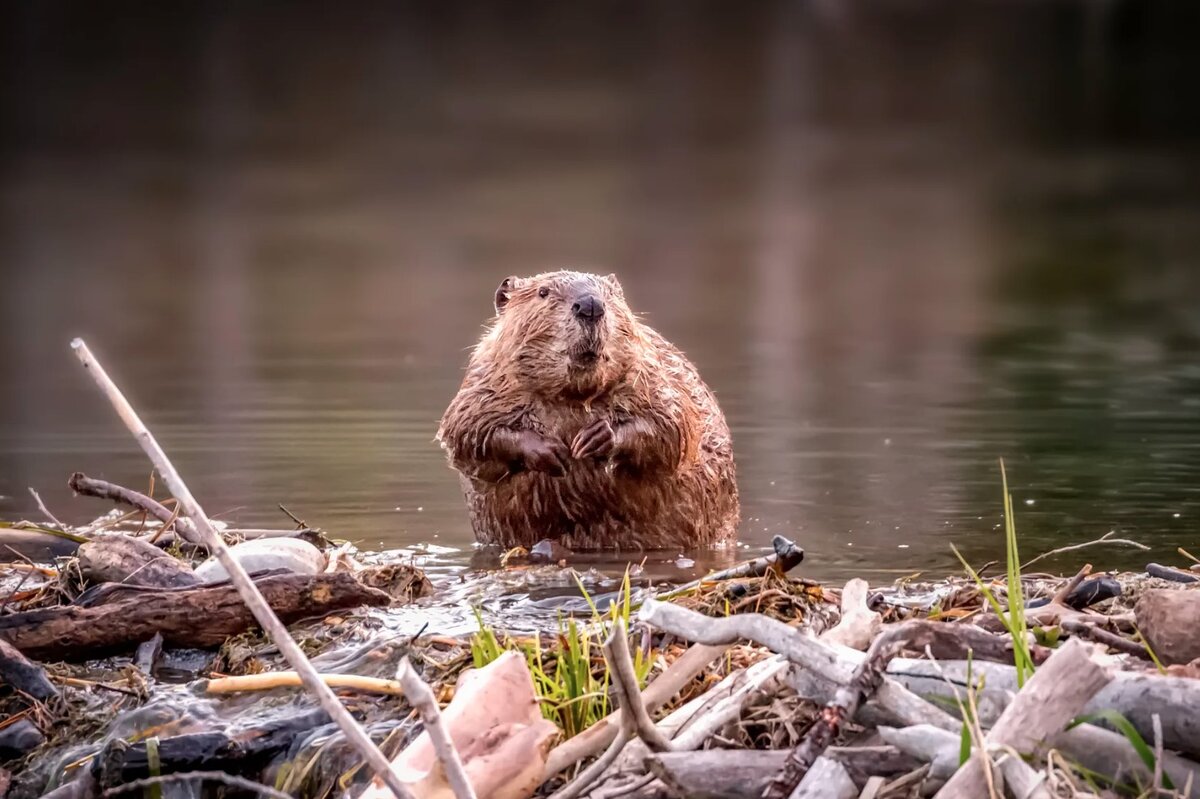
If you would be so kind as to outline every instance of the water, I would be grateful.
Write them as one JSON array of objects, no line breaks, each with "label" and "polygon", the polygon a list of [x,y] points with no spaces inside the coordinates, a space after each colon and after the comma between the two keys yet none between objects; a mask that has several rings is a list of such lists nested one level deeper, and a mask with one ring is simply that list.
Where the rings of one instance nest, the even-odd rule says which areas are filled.
[{"label": "water", "polygon": [[977,563],[1003,553],[998,458],[1006,458],[1026,554],[1116,531],[1152,546],[1151,553],[1099,549],[1088,557],[1100,565],[1139,565],[1200,544],[1200,224],[1198,56],[1171,9],[1136,3],[923,3],[846,7],[818,3],[690,12],[690,4],[640,4],[594,12],[550,5],[504,17],[480,3],[425,13],[380,5],[349,14],[281,6],[231,14],[207,8],[141,9],[136,24],[88,4],[22,4],[4,9],[4,165],[0,187],[0,518],[38,517],[28,485],[65,521],[86,521],[106,508],[65,489],[72,470],[139,487],[149,479],[146,461],[72,358],[66,343],[83,335],[135,403],[211,515],[247,526],[287,525],[276,504],[366,548],[447,547],[443,562],[468,563],[471,537],[458,485],[432,438],[502,277],[570,265],[619,274],[632,305],[691,356],[722,401],[734,434],[744,513],[741,541],[754,552],[783,532],[808,549],[805,573],[821,577],[955,569],[951,542]]}]

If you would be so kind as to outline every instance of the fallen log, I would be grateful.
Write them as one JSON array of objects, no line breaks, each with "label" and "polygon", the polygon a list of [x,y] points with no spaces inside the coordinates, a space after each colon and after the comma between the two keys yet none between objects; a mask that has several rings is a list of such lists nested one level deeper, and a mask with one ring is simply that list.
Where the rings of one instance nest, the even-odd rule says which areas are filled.
[{"label": "fallen log", "polygon": [[[1200,681],[1154,673],[1117,672],[1110,683],[1101,689],[1084,707],[1083,714],[1091,714],[1109,708],[1126,717],[1146,741],[1154,740],[1152,716],[1159,715],[1162,722],[1164,747],[1200,758],[1200,716],[1194,709],[1200,707]],[[921,696],[953,701],[955,686],[961,693],[967,684],[967,662],[955,661],[934,664],[928,661],[896,659],[889,665],[888,676]],[[975,662],[969,667],[975,682],[983,681],[983,688],[976,693],[978,719],[985,727],[992,725],[1008,705],[1012,694],[1017,691],[1015,669],[1011,666],[997,663]]]},{"label": "fallen log", "polygon": [[[785,750],[713,749],[687,752],[663,752],[647,756],[643,762],[647,770],[658,777],[670,790],[674,796],[698,799],[759,799],[773,775],[781,769],[788,755]],[[865,782],[871,774],[889,777],[910,772],[920,765],[919,761],[890,746],[867,747],[831,747],[825,751],[825,757],[840,764],[857,784]]]},{"label": "fallen log", "polygon": [[226,769],[235,771],[249,763],[261,763],[268,757],[290,746],[299,735],[310,735],[313,729],[329,723],[328,714],[319,709],[311,709],[255,726],[184,734],[159,738],[154,756],[158,761],[151,769],[152,757],[145,742],[129,744],[120,739],[111,740],[98,756],[98,781],[102,790],[157,773],[167,773],[207,769]]},{"label": "fallen log", "polygon": [[79,546],[77,554],[80,571],[84,578],[94,584],[109,582],[152,587],[188,587],[198,585],[200,580],[188,565],[163,551],[147,541],[122,535],[112,535],[94,539]]},{"label": "fallen log", "polygon": [[937,794],[937,799],[975,799],[988,793],[985,760],[992,748],[1012,749],[1020,753],[1032,752],[1061,731],[1082,709],[1087,702],[1111,679],[1109,674],[1089,657],[1087,647],[1077,640],[1071,640],[1058,650],[1025,684],[988,733],[981,746],[978,741],[975,754],[963,765]]},{"label": "fallen log", "polygon": [[[1090,771],[1114,779],[1150,784],[1154,776],[1124,736],[1086,724],[1067,730],[1051,739],[1046,746],[1061,751],[1068,759]],[[959,735],[926,724],[903,728],[880,728],[879,733],[882,739],[901,751],[931,765],[930,777],[946,779],[958,768],[961,741]],[[1191,784],[1191,792],[1181,794],[1190,799],[1200,798],[1200,765],[1168,752],[1162,756],[1162,770],[1180,790]]]},{"label": "fallen log", "polygon": [[[135,597],[89,608],[71,606],[41,609],[0,617],[0,637],[31,657],[73,660],[93,658],[102,653],[134,646],[160,632],[166,645],[210,648],[256,624],[254,614],[244,605],[236,588],[230,585],[175,590],[142,591]],[[316,575],[282,575],[266,577],[256,584],[271,608],[285,623],[363,605],[386,606],[391,600],[384,592],[364,586],[347,573]]]}]

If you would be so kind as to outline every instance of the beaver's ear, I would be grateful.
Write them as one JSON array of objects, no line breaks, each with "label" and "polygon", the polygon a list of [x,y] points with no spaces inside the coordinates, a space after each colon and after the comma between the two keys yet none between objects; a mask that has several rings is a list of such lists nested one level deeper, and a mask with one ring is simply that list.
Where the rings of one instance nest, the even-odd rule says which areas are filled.
[{"label": "beaver's ear", "polygon": [[494,304],[497,315],[500,315],[509,301],[511,291],[516,287],[517,281],[517,277],[511,276],[504,279],[496,290],[494,298]]},{"label": "beaver's ear", "polygon": [[616,295],[623,297],[623,290],[615,273],[611,273],[604,278],[611,286]]}]

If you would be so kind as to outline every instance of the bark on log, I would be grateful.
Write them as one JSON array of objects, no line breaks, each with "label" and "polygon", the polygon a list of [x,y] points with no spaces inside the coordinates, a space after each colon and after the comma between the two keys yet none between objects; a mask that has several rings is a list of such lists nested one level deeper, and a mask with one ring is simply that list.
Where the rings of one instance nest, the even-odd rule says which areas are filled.
[{"label": "bark on log", "polygon": [[121,535],[114,535],[96,539],[80,546],[77,553],[81,575],[91,583],[103,583],[108,582],[155,587],[189,587],[197,585],[201,582],[188,565],[166,553],[147,541]]},{"label": "bark on log", "polygon": [[18,650],[6,641],[0,638],[0,681],[7,684],[39,701],[44,701],[58,694],[57,690],[47,677],[42,667],[30,661]]},{"label": "bark on log", "polygon": [[688,752],[664,752],[645,758],[646,769],[660,778],[677,796],[701,799],[759,799],[770,779],[782,766],[787,756],[787,751],[759,750],[709,750]]},{"label": "bark on log", "polygon": [[[1034,751],[1046,740],[1058,734],[1066,725],[1112,677],[1089,657],[1087,647],[1074,639],[1059,649],[1027,682],[987,735],[984,744],[985,750],[995,747],[1010,747],[1022,753]],[[981,757],[973,755],[955,774],[937,794],[937,799],[975,799],[986,794],[987,782]]]},{"label": "bark on log", "polygon": [[[1099,691],[1085,706],[1083,713],[1088,714],[1107,709],[1113,709],[1125,716],[1147,741],[1153,740],[1152,716],[1158,714],[1162,721],[1164,746],[1200,759],[1200,716],[1194,709],[1200,707],[1200,681],[1151,673],[1117,672],[1110,683]],[[1015,668],[1001,664],[976,662],[970,666],[977,683],[981,677],[985,686],[977,695],[977,706],[980,722],[990,727],[1007,706],[1016,689]],[[927,661],[895,659],[889,667],[888,675],[920,695],[953,699],[953,691],[934,665]],[[938,663],[945,676],[962,690],[966,685],[967,663],[960,661]]]},{"label": "bark on log", "polygon": [[1155,653],[1162,662],[1170,665],[1187,663],[1200,657],[1200,636],[1196,635],[1196,628],[1200,618],[1200,590],[1166,589],[1147,590],[1138,600],[1134,610],[1138,627]]},{"label": "bark on log", "polygon": [[[207,647],[220,645],[227,638],[256,625],[252,612],[244,605],[235,586],[229,585],[178,590],[144,591],[133,597],[90,609],[73,606],[42,609],[0,617],[0,637],[32,657],[71,660],[94,658],[102,653],[133,646],[160,632],[168,645]],[[264,578],[256,584],[270,606],[285,623],[342,609],[366,605],[386,606],[391,600],[384,592],[361,585],[348,573],[321,575],[281,575]]]},{"label": "bark on log", "polygon": [[[668,788],[673,796],[697,799],[760,799],[770,779],[783,765],[788,752],[780,750],[753,750],[715,749],[689,752],[665,752],[647,756],[644,762],[646,769],[657,776]],[[917,760],[890,747],[832,747],[826,750],[825,757],[842,765],[856,785],[867,781],[867,775],[892,776],[907,773],[920,765]]]}]

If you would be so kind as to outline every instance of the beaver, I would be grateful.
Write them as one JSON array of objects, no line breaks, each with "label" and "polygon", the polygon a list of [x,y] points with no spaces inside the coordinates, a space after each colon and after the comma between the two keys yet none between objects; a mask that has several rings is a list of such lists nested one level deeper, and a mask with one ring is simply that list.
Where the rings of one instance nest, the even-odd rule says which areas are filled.
[{"label": "beaver", "polygon": [[686,548],[726,542],[735,536],[740,513],[730,430],[714,396],[685,355],[631,312],[616,277],[561,271],[504,280],[494,294],[495,318],[473,351],[463,383],[442,418],[437,437],[461,478],[475,536],[481,543],[511,548],[549,538],[573,550]]}]

